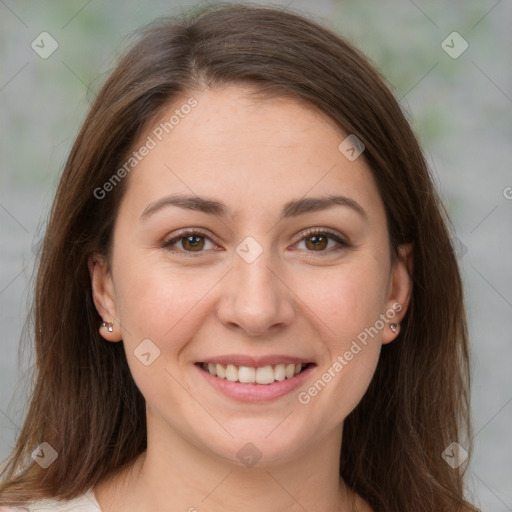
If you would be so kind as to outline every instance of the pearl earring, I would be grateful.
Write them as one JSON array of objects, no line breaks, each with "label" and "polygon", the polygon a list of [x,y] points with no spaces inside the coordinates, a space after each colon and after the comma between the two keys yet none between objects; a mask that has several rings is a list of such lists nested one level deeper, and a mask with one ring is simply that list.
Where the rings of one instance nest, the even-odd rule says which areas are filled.
[{"label": "pearl earring", "polygon": [[102,322],[101,327],[106,327],[108,331],[109,332],[113,332],[113,322]]},{"label": "pearl earring", "polygon": [[391,323],[390,326],[390,328],[394,334],[397,334],[399,330],[399,324],[395,323]]}]

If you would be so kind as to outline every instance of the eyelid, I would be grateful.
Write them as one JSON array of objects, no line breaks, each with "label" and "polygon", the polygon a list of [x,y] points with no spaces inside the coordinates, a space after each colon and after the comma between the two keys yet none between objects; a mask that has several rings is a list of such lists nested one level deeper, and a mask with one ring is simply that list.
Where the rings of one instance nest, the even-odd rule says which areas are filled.
[{"label": "eyelid", "polygon": [[329,228],[308,228],[305,232],[301,233],[301,238],[295,243],[297,243],[310,236],[317,234],[321,234],[328,235],[339,243],[346,246],[350,246],[351,245],[348,241],[345,236]]},{"label": "eyelid", "polygon": [[212,239],[213,240],[214,238],[211,233],[210,233],[202,228],[189,227],[187,228],[183,228],[172,234],[172,237],[168,239],[165,243],[176,239],[182,237],[186,235],[190,235],[199,234]]}]

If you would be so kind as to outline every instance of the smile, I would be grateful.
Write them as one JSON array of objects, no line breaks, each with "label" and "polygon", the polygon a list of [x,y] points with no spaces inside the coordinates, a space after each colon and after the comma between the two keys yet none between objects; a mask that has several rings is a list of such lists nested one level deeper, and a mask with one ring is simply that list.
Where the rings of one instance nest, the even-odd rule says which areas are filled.
[{"label": "smile", "polygon": [[308,365],[306,364],[282,363],[257,367],[241,366],[233,364],[201,363],[201,368],[206,371],[212,376],[232,382],[236,382],[246,384],[254,384],[267,385],[283,381],[286,379],[290,379],[304,371]]},{"label": "smile", "polygon": [[195,367],[199,373],[213,389],[221,394],[237,401],[246,402],[266,402],[277,399],[295,391],[298,387],[302,386],[316,367],[316,363],[310,362],[293,357],[279,356],[256,358],[241,356],[226,355],[195,363]]}]

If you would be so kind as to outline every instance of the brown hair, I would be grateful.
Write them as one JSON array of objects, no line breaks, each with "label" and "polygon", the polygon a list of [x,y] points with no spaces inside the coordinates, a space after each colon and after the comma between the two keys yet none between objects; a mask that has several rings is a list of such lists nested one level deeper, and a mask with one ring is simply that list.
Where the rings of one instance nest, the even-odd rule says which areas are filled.
[{"label": "brown hair", "polygon": [[[0,504],[19,506],[40,497],[74,498],[120,467],[130,464],[146,447],[145,401],[132,379],[122,344],[106,343],[98,333],[100,318],[93,304],[87,262],[91,253],[109,254],[113,226],[126,178],[100,201],[93,192],[108,181],[137,141],[137,136],[178,95],[206,87],[242,83],[255,85],[259,93],[293,98],[308,103],[329,115],[345,132],[356,135],[365,145],[364,158],[375,176],[386,209],[391,247],[414,242],[413,296],[398,339],[383,348],[376,372],[365,396],[344,423],[340,472],[346,483],[379,511],[476,511],[463,497],[463,471],[452,469],[440,456],[450,442],[459,441],[470,451],[468,342],[461,281],[442,206],[435,191],[422,152],[398,104],[376,71],[354,47],[326,28],[288,11],[237,5],[208,8],[181,18],[157,21],[145,29],[139,42],[126,54],[99,93],[72,148],[57,191],[41,255],[35,291],[35,331],[37,380],[24,425],[3,471],[4,482],[0,486]],[[58,452],[58,459],[45,470],[30,459],[31,451],[46,441]]]}]

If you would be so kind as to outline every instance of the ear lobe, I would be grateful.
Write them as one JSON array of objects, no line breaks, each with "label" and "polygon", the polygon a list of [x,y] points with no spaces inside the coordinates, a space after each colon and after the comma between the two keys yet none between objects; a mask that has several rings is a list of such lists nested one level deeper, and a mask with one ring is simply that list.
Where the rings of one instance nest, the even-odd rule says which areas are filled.
[{"label": "ear lobe", "polygon": [[113,329],[109,330],[108,328],[99,326],[100,333],[107,341],[121,341],[121,336],[120,323],[118,319],[117,303],[111,273],[108,271],[106,262],[104,258],[98,255],[93,255],[89,257],[88,266],[92,289],[92,295],[95,306],[99,314],[102,318],[104,322],[113,322]]},{"label": "ear lobe", "polygon": [[[393,264],[391,274],[387,305],[388,311],[392,312],[392,318],[388,318],[390,323],[385,328],[382,339],[383,344],[393,341],[399,332],[400,324],[406,314],[412,293],[413,279],[413,243],[398,246],[398,255]],[[394,332],[392,328],[390,328],[390,324],[397,324],[398,331]]]}]

